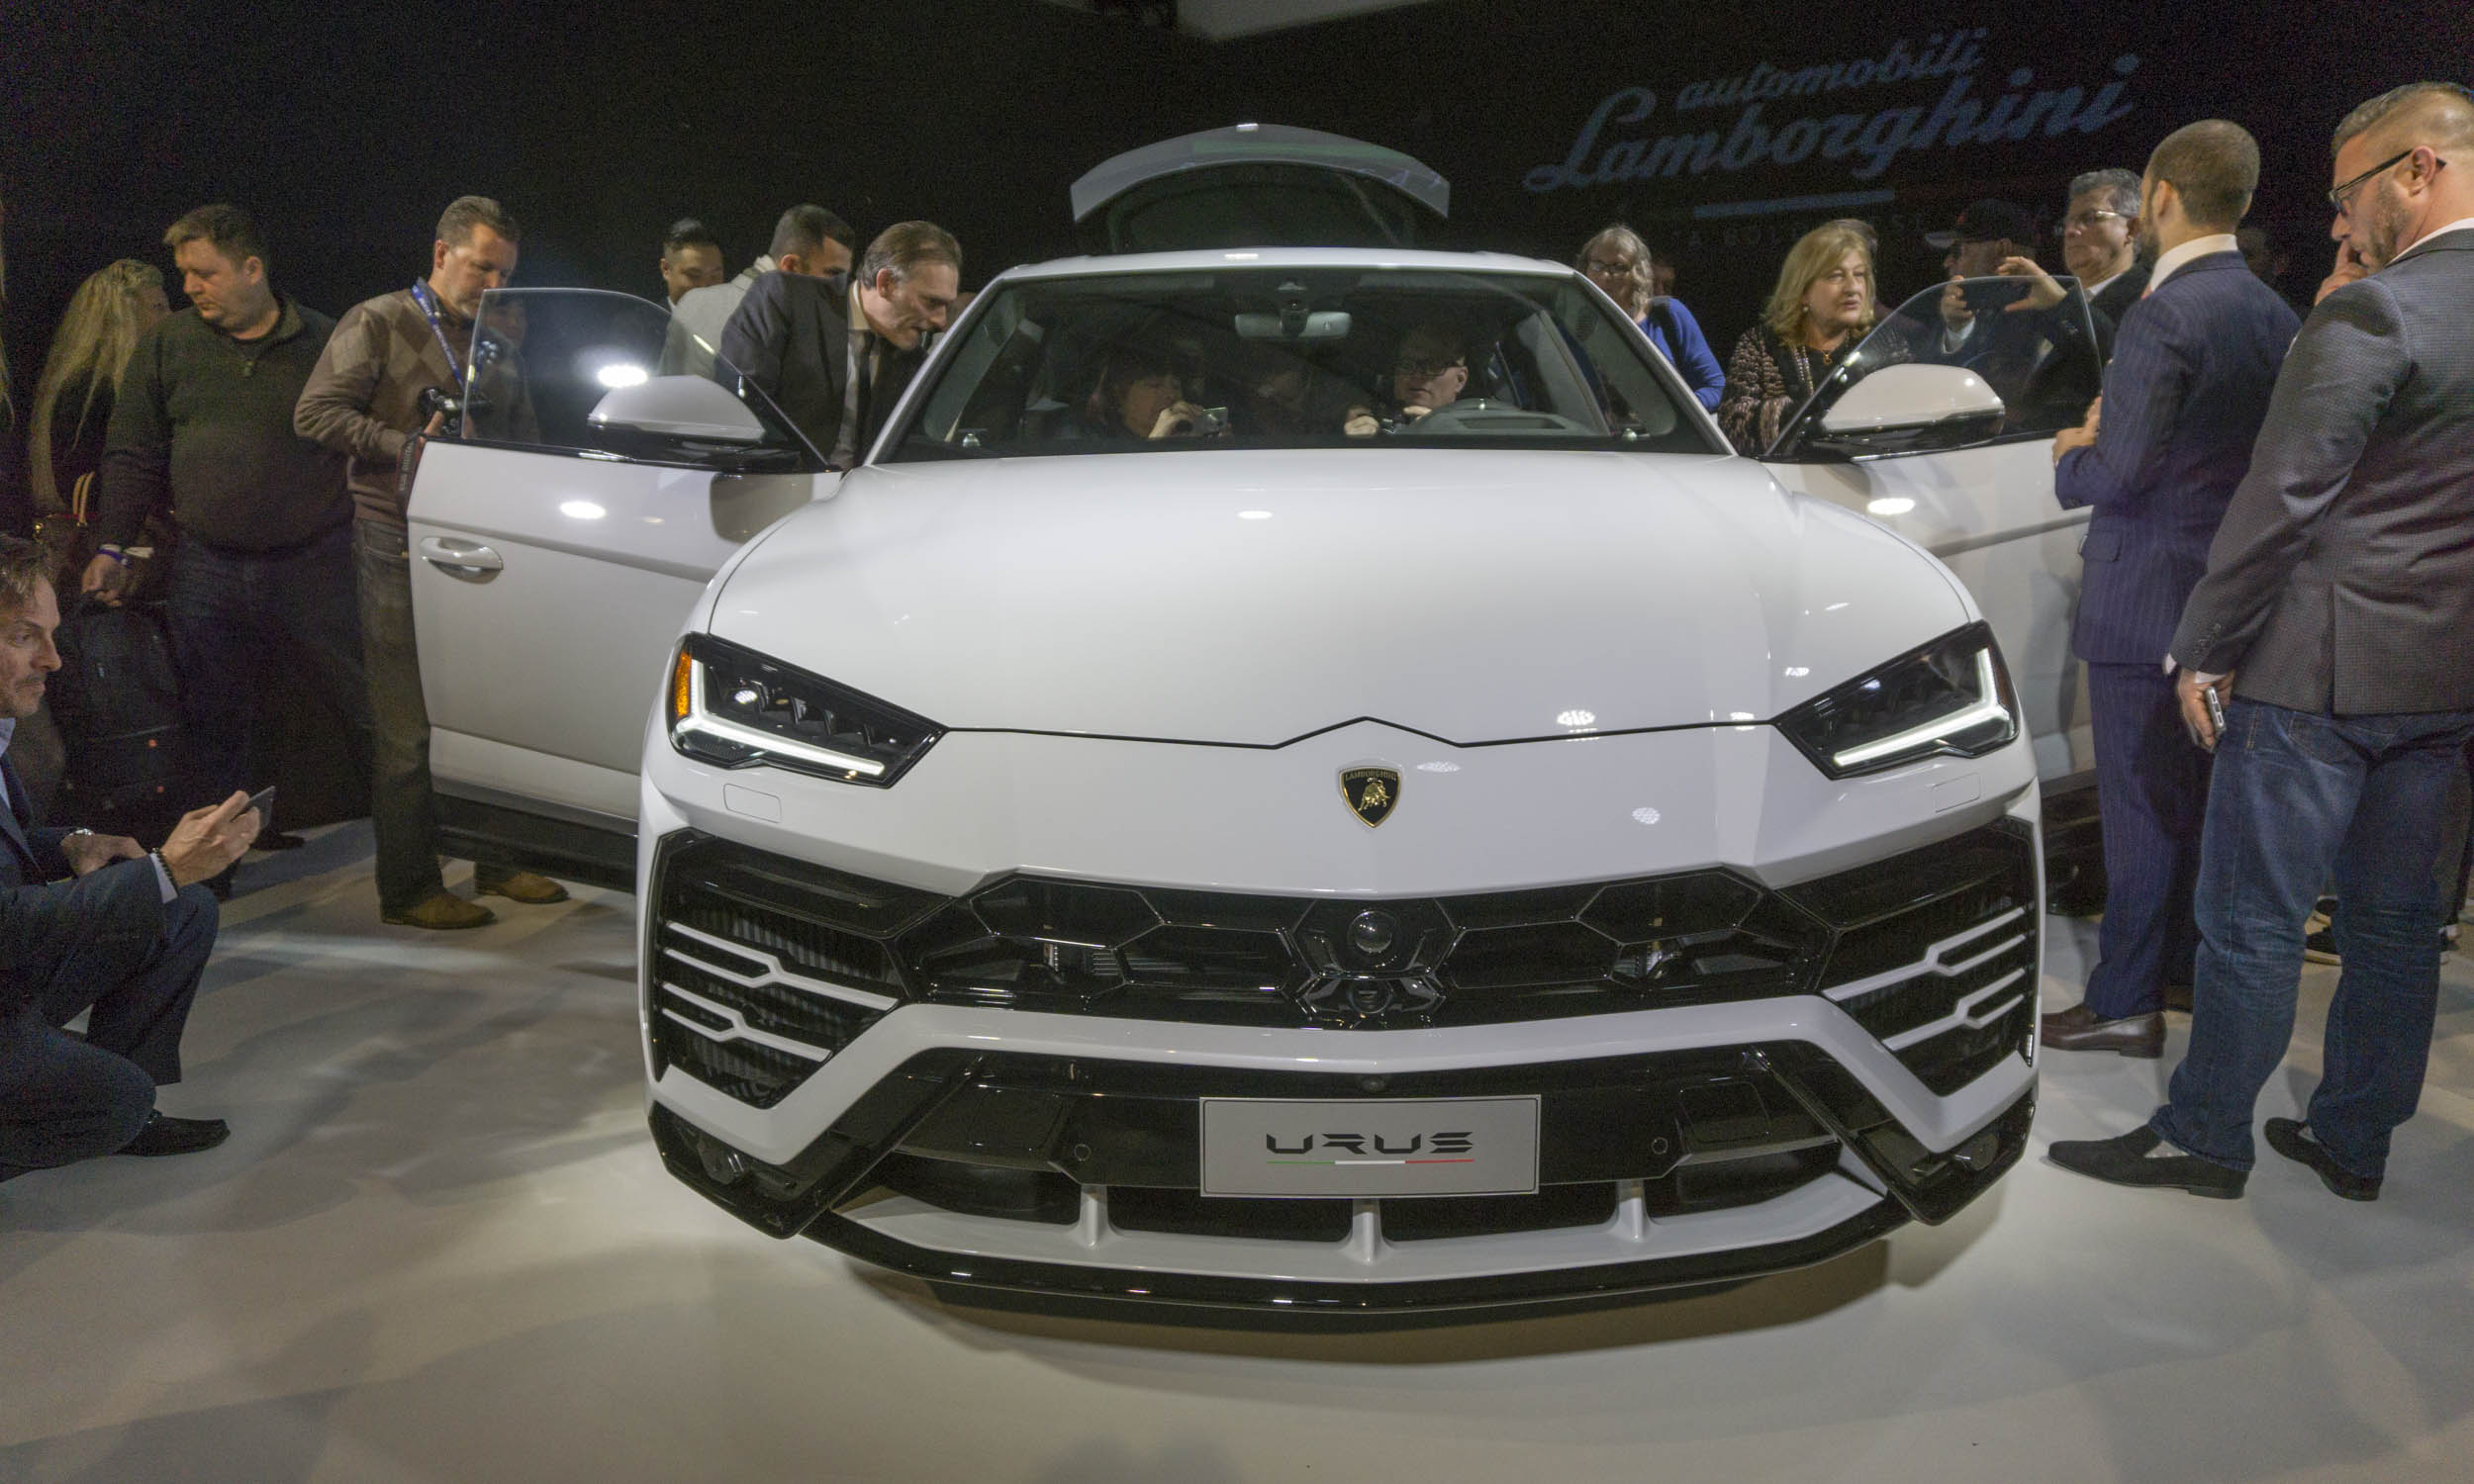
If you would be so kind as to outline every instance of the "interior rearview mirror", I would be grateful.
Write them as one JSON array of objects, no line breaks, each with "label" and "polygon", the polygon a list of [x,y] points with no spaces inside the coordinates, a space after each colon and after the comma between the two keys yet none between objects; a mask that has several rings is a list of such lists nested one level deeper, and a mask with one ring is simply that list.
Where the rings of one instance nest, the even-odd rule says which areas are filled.
[{"label": "interior rearview mirror", "polygon": [[674,375],[653,377],[638,383],[615,387],[601,399],[586,418],[593,427],[615,432],[632,433],[665,440],[733,444],[758,444],[765,438],[764,426],[752,411],[735,396],[712,380],[698,376]]},{"label": "interior rearview mirror", "polygon": [[1302,314],[1241,313],[1234,317],[1234,328],[1240,337],[1256,340],[1326,340],[1346,338],[1352,328],[1352,315],[1338,311],[1317,311]]},{"label": "interior rearview mirror", "polygon": [[1879,368],[1855,383],[1831,405],[1801,442],[1806,454],[1854,459],[1964,447],[1990,440],[2002,431],[2005,408],[2002,398],[1975,373],[1961,367],[1901,362]]}]

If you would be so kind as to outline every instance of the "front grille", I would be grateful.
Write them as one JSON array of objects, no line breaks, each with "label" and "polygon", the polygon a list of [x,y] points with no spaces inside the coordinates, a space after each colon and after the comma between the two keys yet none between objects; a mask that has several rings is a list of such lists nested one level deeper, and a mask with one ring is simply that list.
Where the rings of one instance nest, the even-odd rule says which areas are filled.
[{"label": "front grille", "polygon": [[1641,881],[1447,897],[1360,900],[1145,889],[1013,878],[948,904],[901,941],[900,954],[913,993],[932,1000],[1142,1018],[1365,1029],[1480,1024],[1801,992],[1819,969],[1827,935],[1818,921],[1739,876],[1713,871]]},{"label": "front grille", "polygon": [[1946,1096],[2025,1047],[2034,1027],[2042,912],[2037,896],[2033,840],[2026,827],[2007,820],[1960,837],[1791,890],[1788,895],[1834,928],[1833,945],[1820,979],[1821,991],[1877,1037],[1933,1091]]},{"label": "front grille", "polygon": [[850,876],[689,833],[673,841],[656,864],[655,1056],[693,1069],[714,1059],[672,1055],[687,1039],[765,1048],[792,1058],[769,1082],[738,1070],[734,1084],[774,1101],[896,1003],[935,1002],[1156,1020],[1367,1030],[1471,1025],[1823,992],[1882,1041],[1935,1092],[1951,1092],[2024,1045],[2032,1024],[2039,929],[2031,830],[2007,820],[1858,869],[1776,892],[1723,869],[1618,881],[1449,896],[1360,900],[1106,885],[1014,875],[957,899]]}]

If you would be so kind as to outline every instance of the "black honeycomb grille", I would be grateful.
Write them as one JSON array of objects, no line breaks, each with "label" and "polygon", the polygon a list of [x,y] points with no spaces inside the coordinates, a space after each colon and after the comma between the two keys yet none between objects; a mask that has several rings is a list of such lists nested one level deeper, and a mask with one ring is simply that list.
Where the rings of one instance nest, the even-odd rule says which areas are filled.
[{"label": "black honeycomb grille", "polygon": [[[899,999],[1161,1020],[1366,1029],[1486,1024],[1815,992],[1887,976],[1882,986],[1837,997],[1845,1010],[1885,1042],[1940,1022],[2008,974],[2027,1007],[1984,1025],[1956,1024],[1896,1052],[1937,1092],[1959,1086],[2022,1046],[2031,1021],[2039,929],[2032,831],[2005,821],[1838,875],[1774,892],[1729,870],[1490,893],[1372,900],[1202,891],[1008,877],[962,897],[945,897],[777,858],[722,840],[693,836],[664,852],[655,888],[665,920],[772,956],[792,972]],[[831,1049],[865,1028],[865,1015],[796,1030],[799,1004],[773,994],[726,999],[753,1025]],[[1940,943],[1952,974],[1904,974]],[[2011,998],[2008,990],[1972,1005],[1976,1018]],[[710,964],[746,973],[691,944]]]},{"label": "black honeycomb grille", "polygon": [[[655,932],[650,1004],[656,1071],[673,1066],[757,1108],[774,1106],[877,1018],[882,1010],[785,980],[785,975],[854,988],[870,995],[899,998],[902,980],[889,946],[869,932],[901,928],[934,905],[933,897],[701,839],[666,852],[657,867],[655,896],[662,918]],[[741,1028],[814,1049],[813,1058],[748,1038]]]}]

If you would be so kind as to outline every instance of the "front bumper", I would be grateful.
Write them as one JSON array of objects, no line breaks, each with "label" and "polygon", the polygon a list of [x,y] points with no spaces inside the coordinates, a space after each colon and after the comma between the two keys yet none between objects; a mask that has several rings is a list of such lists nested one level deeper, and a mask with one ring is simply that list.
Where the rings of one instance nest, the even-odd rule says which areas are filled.
[{"label": "front bumper", "polygon": [[[847,877],[678,831],[663,838],[648,876],[646,1019],[656,1140],[674,1175],[772,1236],[806,1234],[868,1260],[932,1280],[1060,1295],[1349,1314],[1522,1304],[1729,1280],[1826,1259],[1913,1219],[1946,1220],[2020,1158],[2031,1113],[2041,899],[2033,828],[2015,816],[1782,891],[1748,883],[1731,913],[1781,950],[1745,971],[1740,933],[1686,934],[1709,955],[1659,984],[1574,968],[1559,990],[1459,977],[1451,954],[1418,969],[1443,997],[1342,1020],[1294,986],[1237,1016],[1146,944],[1205,932],[1175,914],[1285,935],[1307,967],[1314,901],[1244,898],[1218,910],[1186,894],[1121,888],[1162,921],[1094,949],[1078,922],[974,909],[987,938],[1046,932],[1111,958],[1113,976],[1026,971],[1009,979],[944,974],[954,933],[937,925],[962,899]],[[1540,1185],[1536,1196],[1263,1201],[1200,1196],[1197,1108],[1203,1097],[1471,1097],[1512,1093],[1541,1097]],[[1631,881],[1570,894],[1523,892],[1387,905],[1565,942]],[[1642,949],[1599,931],[1609,964]]]}]

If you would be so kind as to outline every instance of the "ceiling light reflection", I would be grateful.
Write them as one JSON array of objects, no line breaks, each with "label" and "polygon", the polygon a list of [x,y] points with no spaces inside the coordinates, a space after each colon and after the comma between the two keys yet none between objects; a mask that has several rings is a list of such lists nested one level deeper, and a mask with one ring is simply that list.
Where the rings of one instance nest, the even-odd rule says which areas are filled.
[{"label": "ceiling light reflection", "polygon": [[1570,709],[1559,713],[1556,719],[1558,725],[1569,727],[1584,727],[1593,725],[1596,720],[1595,713],[1585,709]]},{"label": "ceiling light reflection", "polygon": [[604,518],[609,512],[603,506],[587,500],[570,500],[559,505],[560,513],[574,519],[593,520]]},{"label": "ceiling light reflection", "polygon": [[1915,508],[1916,503],[1912,498],[1898,497],[1885,497],[1869,501],[1866,508],[1868,512],[1877,516],[1895,516],[1911,512]]},{"label": "ceiling light reflection", "polygon": [[649,374],[642,366],[629,363],[613,363],[602,366],[597,373],[597,378],[604,387],[615,389],[644,384],[649,378]]}]

